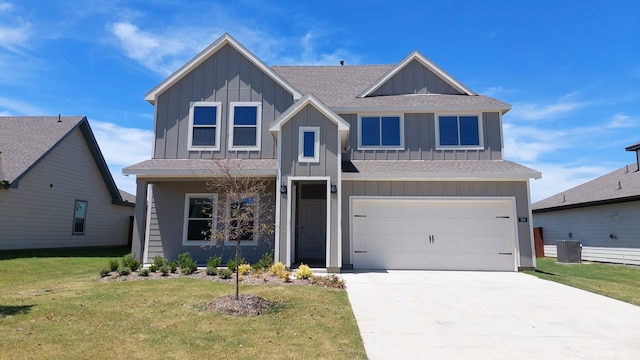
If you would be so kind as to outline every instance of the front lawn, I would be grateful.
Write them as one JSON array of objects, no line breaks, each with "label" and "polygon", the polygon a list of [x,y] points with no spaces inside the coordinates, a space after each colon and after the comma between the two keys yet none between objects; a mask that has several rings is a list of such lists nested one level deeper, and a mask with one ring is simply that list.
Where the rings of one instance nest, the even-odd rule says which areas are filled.
[{"label": "front lawn", "polygon": [[548,258],[537,259],[537,266],[536,271],[527,271],[527,272],[540,278],[550,280],[592,292],[640,306],[640,267],[626,266],[611,264],[586,263],[580,264],[557,264],[556,259]]},{"label": "front lawn", "polygon": [[158,358],[201,359],[205,358],[286,359],[301,358],[352,359],[367,358],[345,290],[323,288],[315,286],[248,285],[241,286],[241,293],[252,293],[279,305],[271,312],[255,317],[227,317],[204,310],[207,303],[216,296],[234,293],[234,285],[200,279],[180,278],[133,281],[98,281],[100,270],[106,266],[110,258],[122,256],[122,251],[108,249],[105,256],[97,256],[95,251],[57,251],[44,256],[35,252],[4,252],[0,256],[0,329],[0,358],[113,358],[149,359]]}]

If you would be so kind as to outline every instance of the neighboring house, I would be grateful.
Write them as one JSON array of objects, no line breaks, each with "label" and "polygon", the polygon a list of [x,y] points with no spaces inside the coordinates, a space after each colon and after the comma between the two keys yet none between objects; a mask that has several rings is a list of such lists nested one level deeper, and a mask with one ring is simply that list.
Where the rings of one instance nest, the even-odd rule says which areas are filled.
[{"label": "neighboring house", "polygon": [[582,260],[632,264],[640,265],[640,173],[637,168],[640,163],[640,142],[625,149],[636,153],[636,162],[578,186],[532,204],[534,226],[541,227],[544,240],[545,256],[556,257],[556,241],[561,240],[579,240],[582,246]]},{"label": "neighboring house", "polygon": [[22,249],[127,245],[129,237],[129,223],[134,211],[135,199],[128,193],[130,202],[124,201],[113,180],[87,121],[86,117],[0,117],[0,249]]},{"label": "neighboring house", "polygon": [[302,262],[333,271],[344,269],[427,269],[516,270],[535,266],[529,203],[529,178],[540,178],[539,172],[503,159],[502,115],[511,108],[507,103],[476,94],[416,51],[395,65],[349,66],[268,66],[227,33],[146,94],[146,98],[155,108],[155,136],[153,158],[122,170],[124,174],[137,176],[137,208],[132,251],[147,264],[157,255],[173,258],[188,250],[201,264],[214,253],[230,256],[234,244],[225,243],[221,248],[208,248],[199,230],[211,220],[195,216],[198,203],[211,203],[224,193],[208,190],[202,177],[211,176],[211,156],[240,162],[247,176],[262,176],[272,182],[272,194],[261,196],[262,201],[270,200],[275,210],[275,234],[270,239],[246,239],[242,254],[250,263],[272,249],[276,259],[291,267]]}]

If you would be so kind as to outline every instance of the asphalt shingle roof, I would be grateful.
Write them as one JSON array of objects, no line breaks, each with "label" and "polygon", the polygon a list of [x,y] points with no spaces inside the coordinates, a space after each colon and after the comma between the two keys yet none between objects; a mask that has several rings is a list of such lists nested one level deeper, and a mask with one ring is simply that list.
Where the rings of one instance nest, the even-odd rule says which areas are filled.
[{"label": "asphalt shingle roof", "polygon": [[554,208],[573,207],[583,204],[597,203],[618,201],[632,197],[640,197],[640,174],[637,163],[633,163],[600,177],[532,204],[532,211],[540,211],[549,210]]},{"label": "asphalt shingle roof", "polygon": [[58,123],[58,117],[52,116],[35,116],[31,117],[0,117],[0,181],[13,182],[32,166],[60,141],[85,118],[81,116],[61,117]]},{"label": "asphalt shingle roof", "polygon": [[510,161],[502,160],[352,160],[350,166],[343,164],[344,178],[350,178],[347,173],[357,173],[361,175],[381,176],[391,174],[396,178],[419,175],[425,178],[507,178],[540,178],[541,174],[537,171]]},{"label": "asphalt shingle roof", "polygon": [[[123,174],[148,175],[171,176],[201,176],[214,175],[218,173],[218,168],[212,159],[150,159],[127,167],[123,169]],[[276,159],[229,159],[221,161],[229,161],[230,168],[237,169],[242,172],[255,174],[270,175],[277,176],[277,166]]]}]

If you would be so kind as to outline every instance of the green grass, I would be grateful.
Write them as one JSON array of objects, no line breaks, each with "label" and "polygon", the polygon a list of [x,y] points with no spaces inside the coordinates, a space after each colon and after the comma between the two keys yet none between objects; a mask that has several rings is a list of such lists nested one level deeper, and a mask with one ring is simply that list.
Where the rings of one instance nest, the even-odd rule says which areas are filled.
[{"label": "green grass", "polygon": [[592,292],[640,306],[640,267],[616,265],[612,264],[585,263],[581,264],[558,264],[555,259],[547,258],[537,259],[537,266],[536,271],[527,271],[527,272],[540,278],[557,282]]},{"label": "green grass", "polygon": [[246,285],[241,287],[241,292],[256,294],[278,304],[275,310],[257,317],[227,317],[203,310],[207,302],[218,296],[234,293],[233,285],[189,278],[110,282],[98,281],[100,269],[106,266],[110,258],[123,256],[123,249],[101,249],[105,256],[97,256],[95,250],[58,251],[41,256],[36,252],[3,252],[0,261],[0,352],[0,358],[80,358],[141,359],[164,358],[195,359],[207,358],[284,359],[310,358],[343,359],[361,359],[366,357],[355,320],[345,291],[311,286],[284,286]]}]

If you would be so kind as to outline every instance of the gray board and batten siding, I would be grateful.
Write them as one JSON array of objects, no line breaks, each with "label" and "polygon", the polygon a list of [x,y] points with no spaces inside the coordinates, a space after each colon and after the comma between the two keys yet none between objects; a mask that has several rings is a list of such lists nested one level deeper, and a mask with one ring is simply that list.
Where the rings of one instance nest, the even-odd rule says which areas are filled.
[{"label": "gray board and batten siding", "polygon": [[[529,201],[527,181],[351,181],[343,180],[342,185],[342,258],[343,266],[350,263],[350,256],[351,252],[350,245],[350,196],[387,196],[426,197],[449,197],[453,200],[462,197],[469,198],[476,197],[480,200],[487,197],[514,197],[516,201],[516,217],[529,217]],[[531,237],[531,230],[529,222],[516,222],[517,228],[520,268],[533,268],[533,253]]]},{"label": "gray board and batten siding", "polygon": [[[293,104],[293,95],[287,91],[230,45],[226,45],[164,92],[159,95],[155,108],[155,144],[153,157],[166,159],[211,158],[213,151],[188,151],[189,123],[189,111],[192,101],[213,101],[221,103],[221,115],[220,152],[227,158],[276,158],[276,147],[274,139],[269,132],[268,125]],[[262,102],[261,151],[227,151],[227,142],[229,111],[229,102]]]},{"label": "gray board and batten siding", "polygon": [[484,145],[483,149],[472,150],[450,149],[443,150],[436,148],[436,131],[435,122],[436,117],[434,113],[404,113],[404,136],[405,142],[404,150],[386,150],[382,149],[370,150],[358,150],[357,130],[358,120],[357,114],[339,114],[350,125],[349,144],[345,159],[356,160],[502,160],[502,145],[500,116],[498,112],[483,112],[481,116],[483,129],[482,133]]},{"label": "gray board and batten siding", "polygon": [[370,95],[375,96],[414,94],[443,94],[462,95],[463,93],[453,87],[437,75],[416,60],[413,60],[404,67],[375,91]]},{"label": "gray board and batten siding", "polygon": [[[189,193],[216,193],[209,189],[204,181],[159,181],[153,183],[153,195],[151,201],[148,229],[148,240],[146,258],[143,258],[143,263],[151,263],[157,254],[171,260],[175,260],[179,254],[189,252],[199,265],[205,265],[209,257],[218,255],[222,256],[223,264],[235,254],[235,245],[226,246],[222,243],[215,246],[211,243],[184,246],[183,241],[185,196]],[[256,263],[264,253],[273,251],[274,238],[272,234],[267,238],[259,239],[257,246],[241,246],[241,255],[250,263]],[[274,190],[268,194],[261,196],[260,201],[268,201],[271,208],[275,208],[275,182],[270,182],[266,188]],[[271,217],[269,221],[273,222],[274,213],[262,218]],[[218,193],[219,198],[222,193]]]}]

